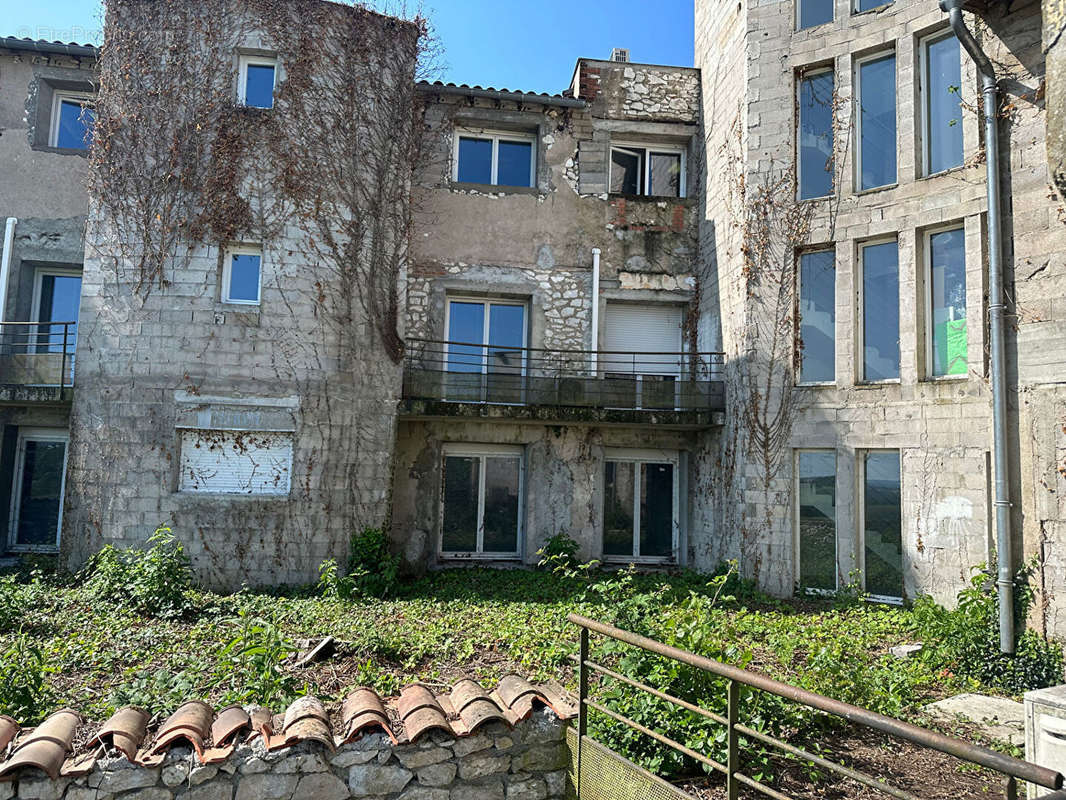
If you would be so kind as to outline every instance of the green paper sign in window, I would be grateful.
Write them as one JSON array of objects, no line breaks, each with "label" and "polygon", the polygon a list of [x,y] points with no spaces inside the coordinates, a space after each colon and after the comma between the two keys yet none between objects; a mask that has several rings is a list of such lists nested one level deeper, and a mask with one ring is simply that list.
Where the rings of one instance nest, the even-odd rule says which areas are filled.
[{"label": "green paper sign in window", "polygon": [[931,373],[933,377],[967,374],[968,347],[966,311],[966,288],[964,232],[962,228],[932,233],[929,238],[931,310]]}]

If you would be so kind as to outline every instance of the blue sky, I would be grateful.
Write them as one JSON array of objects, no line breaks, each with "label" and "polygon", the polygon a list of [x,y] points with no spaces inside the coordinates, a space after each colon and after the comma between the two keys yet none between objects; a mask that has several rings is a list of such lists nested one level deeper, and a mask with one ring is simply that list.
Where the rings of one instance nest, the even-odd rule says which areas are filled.
[{"label": "blue sky", "polygon": [[[691,66],[693,61],[693,0],[599,0],[595,2],[567,0],[423,0],[444,49],[442,80],[523,90],[558,92],[567,87],[576,57],[608,58],[612,47],[629,47],[633,61]],[[0,0],[0,34],[70,41],[97,41],[101,25],[98,2],[89,0]],[[387,0],[372,5],[385,6]]]}]

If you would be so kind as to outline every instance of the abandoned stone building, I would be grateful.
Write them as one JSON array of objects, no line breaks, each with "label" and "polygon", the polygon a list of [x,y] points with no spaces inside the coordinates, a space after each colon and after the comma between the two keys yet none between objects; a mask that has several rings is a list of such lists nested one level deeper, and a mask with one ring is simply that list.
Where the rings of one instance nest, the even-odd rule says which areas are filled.
[{"label": "abandoned stone building", "polygon": [[[895,602],[925,592],[949,602],[975,565],[994,556],[996,486],[988,314],[990,246],[979,72],[940,9],[914,0],[800,0],[736,5],[696,0],[696,69],[631,63],[626,52],[577,62],[569,87],[555,95],[415,81],[414,30],[394,20],[329,4],[325,53],[372,29],[371,60],[303,59],[298,36],[263,16],[254,0],[218,0],[221,22],[188,52],[206,54],[180,72],[172,61],[142,61],[144,82],[188,81],[207,72],[220,76],[200,98],[228,143],[191,160],[179,188],[161,208],[201,207],[197,228],[165,242],[135,221],[146,212],[86,161],[84,132],[137,108],[136,92],[109,87],[105,58],[95,107],[95,49],[20,40],[0,41],[0,213],[9,218],[4,248],[0,492],[8,553],[54,551],[75,568],[103,543],[137,544],[163,523],[181,536],[204,579],[215,586],[312,581],[323,558],[343,557],[350,532],[384,524],[410,570],[460,563],[529,564],[552,535],[570,535],[585,558],[709,569],[729,557],[776,595],[861,584],[874,597]],[[1040,5],[1030,1],[963,17],[1000,72],[1002,221],[1010,517],[1016,564],[1037,555],[1043,627],[1066,634],[1064,528],[1062,323],[1066,236],[1046,157]],[[400,190],[374,194],[346,166],[358,144],[324,147],[314,115],[335,101],[350,109],[424,108],[419,160]],[[111,155],[132,177],[158,156],[135,138]],[[405,129],[400,117],[361,118],[372,140]],[[377,168],[402,177],[403,157],[385,146]],[[390,221],[371,241],[356,223],[368,217]],[[353,265],[328,243],[363,241]],[[187,141],[187,129],[168,122],[163,142]],[[758,241],[768,217],[786,244]],[[359,205],[329,192],[354,180]],[[320,183],[312,196],[293,187],[292,174]],[[338,74],[359,90],[326,94]],[[173,116],[196,124],[192,97]]]}]

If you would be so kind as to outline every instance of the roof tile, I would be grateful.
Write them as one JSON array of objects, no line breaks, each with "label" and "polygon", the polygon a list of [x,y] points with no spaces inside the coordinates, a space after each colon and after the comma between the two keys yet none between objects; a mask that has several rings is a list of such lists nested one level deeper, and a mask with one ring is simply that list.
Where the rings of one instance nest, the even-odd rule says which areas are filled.
[{"label": "roof tile", "polygon": [[71,747],[76,729],[81,720],[80,716],[72,709],[64,709],[51,715],[38,727],[30,731],[17,742],[10,758],[0,766],[0,779],[13,777],[20,768],[31,767],[40,769],[53,779],[58,777]]},{"label": "roof tile", "polygon": [[87,744],[91,745],[100,745],[113,747],[123,753],[132,762],[146,737],[146,729],[149,718],[148,712],[138,707],[128,706],[116,711]]}]

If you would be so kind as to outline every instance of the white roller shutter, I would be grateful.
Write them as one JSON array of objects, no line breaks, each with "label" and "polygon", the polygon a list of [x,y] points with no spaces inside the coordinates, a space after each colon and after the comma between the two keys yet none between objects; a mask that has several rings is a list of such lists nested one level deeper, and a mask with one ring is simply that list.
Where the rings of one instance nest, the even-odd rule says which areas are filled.
[{"label": "white roller shutter", "polygon": [[[682,309],[680,305],[658,304],[643,305],[619,303],[609,303],[606,308],[606,332],[604,350],[626,353],[679,353],[683,350],[682,341]],[[680,358],[676,356],[662,355],[627,357],[620,355],[608,355],[603,358],[605,371],[632,374],[680,375]]]},{"label": "white roller shutter", "polygon": [[290,489],[293,446],[293,438],[291,433],[267,433],[203,430],[186,430],[182,432],[180,492],[278,495],[287,495]]}]

